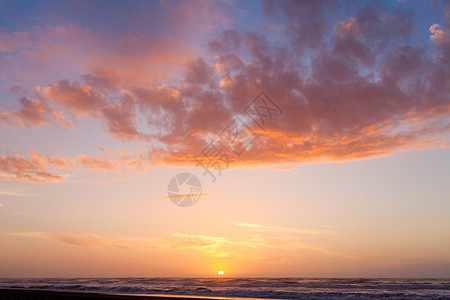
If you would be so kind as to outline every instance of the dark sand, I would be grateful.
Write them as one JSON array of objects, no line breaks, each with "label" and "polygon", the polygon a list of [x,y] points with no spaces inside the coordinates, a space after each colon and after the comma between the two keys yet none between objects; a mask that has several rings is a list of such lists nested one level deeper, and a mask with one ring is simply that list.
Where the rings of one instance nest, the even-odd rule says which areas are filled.
[{"label": "dark sand", "polygon": [[149,295],[126,295],[102,293],[80,292],[53,291],[43,290],[14,289],[0,289],[0,299],[13,300],[11,299],[18,300],[24,299],[49,300],[72,299],[107,299],[130,300],[134,299],[163,300],[200,300],[223,299],[223,298],[192,297],[188,296],[171,296]]}]

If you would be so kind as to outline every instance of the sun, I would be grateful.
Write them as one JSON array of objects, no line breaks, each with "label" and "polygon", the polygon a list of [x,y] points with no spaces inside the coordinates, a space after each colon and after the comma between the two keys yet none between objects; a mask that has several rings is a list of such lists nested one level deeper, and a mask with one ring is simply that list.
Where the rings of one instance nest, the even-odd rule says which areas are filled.
[{"label": "sun", "polygon": [[218,275],[223,275],[226,273],[224,271],[220,270],[216,273],[218,273]]}]

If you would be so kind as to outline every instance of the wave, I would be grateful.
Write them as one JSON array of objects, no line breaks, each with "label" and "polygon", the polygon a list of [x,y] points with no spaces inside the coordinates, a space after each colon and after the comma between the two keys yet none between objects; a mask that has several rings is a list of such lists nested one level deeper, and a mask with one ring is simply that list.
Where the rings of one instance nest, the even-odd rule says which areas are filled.
[{"label": "wave", "polygon": [[226,297],[286,299],[368,299],[372,298],[397,299],[450,299],[450,279],[391,279],[383,278],[379,279],[363,278],[39,278],[19,279],[5,278],[0,280],[0,287],[7,288],[57,290],[72,291],[101,292],[127,294],[144,294],[177,295]]}]

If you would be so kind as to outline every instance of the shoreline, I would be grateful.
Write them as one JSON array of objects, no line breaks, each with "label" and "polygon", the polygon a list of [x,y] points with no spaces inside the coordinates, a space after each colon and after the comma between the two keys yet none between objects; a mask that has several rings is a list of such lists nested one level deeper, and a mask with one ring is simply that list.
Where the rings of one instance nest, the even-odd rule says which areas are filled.
[{"label": "shoreline", "polygon": [[158,300],[236,300],[240,299],[251,300],[277,300],[275,299],[243,298],[227,297],[208,297],[202,296],[180,295],[141,294],[123,294],[102,292],[80,291],[49,290],[43,289],[10,288],[0,288],[0,299],[4,300],[21,299],[51,300],[70,299],[90,299],[94,300],[98,299],[127,300],[145,299]]}]

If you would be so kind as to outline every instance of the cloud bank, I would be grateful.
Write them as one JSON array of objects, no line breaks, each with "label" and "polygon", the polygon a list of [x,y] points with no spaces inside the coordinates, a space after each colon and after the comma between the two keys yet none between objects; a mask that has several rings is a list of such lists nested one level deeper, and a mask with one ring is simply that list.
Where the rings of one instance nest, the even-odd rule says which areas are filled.
[{"label": "cloud bank", "polygon": [[[381,156],[397,151],[436,147],[449,143],[450,73],[450,5],[443,6],[441,23],[430,24],[428,37],[424,43],[414,37],[415,21],[409,12],[390,11],[374,6],[360,7],[345,19],[338,14],[343,9],[337,2],[263,1],[261,9],[265,22],[257,30],[235,29],[215,30],[211,17],[219,18],[223,27],[229,24],[224,8],[209,4],[202,8],[205,16],[196,24],[207,38],[203,49],[191,54],[181,37],[186,24],[191,24],[198,14],[179,3],[163,8],[181,18],[179,24],[169,28],[169,38],[154,35],[148,36],[136,32],[130,35],[119,33],[110,44],[94,30],[62,25],[52,29],[44,40],[38,32],[12,32],[2,29],[2,60],[8,55],[17,58],[27,54],[30,61],[42,60],[43,47],[53,43],[52,51],[61,51],[54,60],[65,60],[70,63],[84,62],[81,75],[73,78],[63,78],[31,87],[11,86],[11,93],[20,97],[17,103],[0,112],[0,124],[6,128],[21,128],[54,126],[65,130],[78,124],[81,118],[93,118],[112,138],[127,143],[144,143],[150,147],[147,152],[136,154],[117,153],[118,160],[80,155],[72,160],[89,171],[120,173],[123,167],[141,172],[155,165],[196,165],[200,153],[210,145],[214,145],[233,162],[232,166],[247,166],[305,162],[317,160],[336,161]],[[18,154],[3,155],[0,160],[3,179],[38,182],[63,180],[60,176],[48,171],[47,166],[56,168],[69,167],[64,159],[57,160],[32,152],[29,161]],[[235,146],[220,139],[221,135],[238,117],[250,135],[237,141],[246,148],[236,156]],[[245,113],[246,107],[261,91],[265,91],[282,113],[271,116],[268,109],[249,116]]]}]

